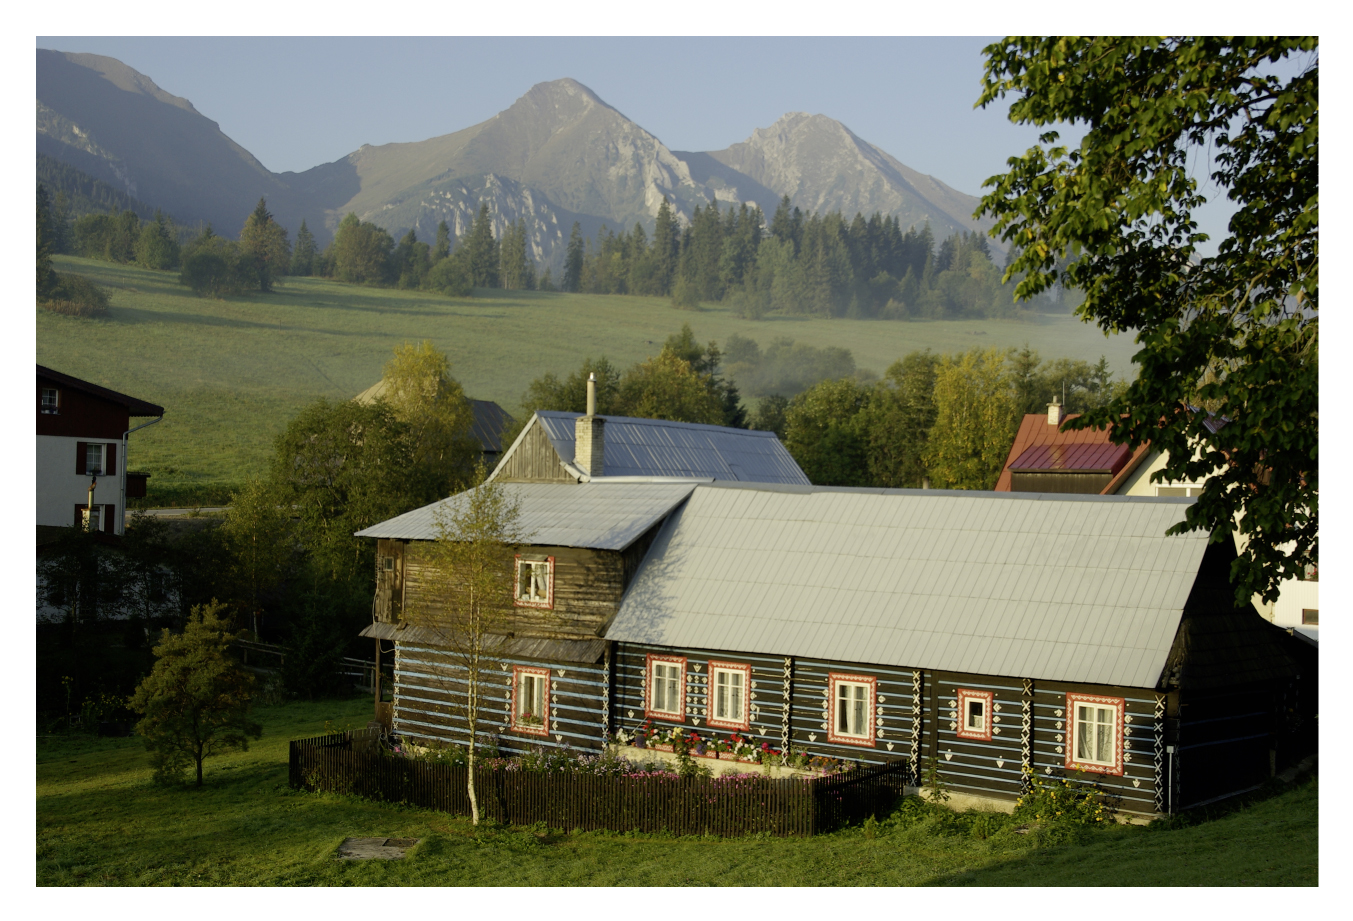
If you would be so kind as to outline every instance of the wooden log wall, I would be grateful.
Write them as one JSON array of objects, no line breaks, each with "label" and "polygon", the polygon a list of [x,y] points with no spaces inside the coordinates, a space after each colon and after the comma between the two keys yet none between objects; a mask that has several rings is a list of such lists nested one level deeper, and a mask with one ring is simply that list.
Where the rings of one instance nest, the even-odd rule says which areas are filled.
[{"label": "wooden log wall", "polygon": [[758,745],[766,741],[775,749],[782,748],[784,724],[785,657],[726,653],[624,643],[614,646],[612,733],[619,728],[630,734],[645,722],[646,655],[687,656],[685,721],[653,719],[654,728],[678,726],[695,731],[705,738],[727,738],[738,730],[712,728],[707,725],[708,712],[709,660],[750,665],[751,671],[748,699],[750,706],[750,730],[738,732]]},{"label": "wooden log wall", "polygon": [[[523,753],[536,746],[600,750],[603,744],[606,684],[604,666],[504,658],[486,668],[480,719],[483,733],[496,733],[500,751],[504,756]],[[394,732],[418,742],[433,740],[464,746],[468,743],[468,728],[464,715],[455,704],[465,698],[466,673],[446,649],[396,642],[394,713]],[[550,668],[548,737],[512,731],[510,685],[514,665]]]},{"label": "wooden log wall", "polygon": [[[914,676],[911,669],[801,658],[794,661],[794,695],[792,721],[792,743],[796,750],[801,748],[813,754],[871,764],[882,763],[910,755],[914,724],[913,718]],[[874,713],[876,740],[873,747],[829,743],[828,724],[831,717],[828,695],[828,677],[832,672],[874,677],[877,681]],[[928,720],[927,707],[922,703],[922,726]]]},{"label": "wooden log wall", "polygon": [[[532,546],[527,549],[531,555],[555,557],[553,609],[517,608],[508,630],[531,635],[564,638],[597,638],[617,612],[626,585],[627,567],[625,555],[620,552],[562,547]],[[428,569],[429,548],[427,543],[415,541],[407,546],[404,556],[403,585],[406,619],[421,618],[418,622],[436,626],[436,585]]]},{"label": "wooden log wall", "polygon": [[1050,682],[1035,682],[1033,697],[1033,769],[1046,780],[1058,771],[1066,773],[1066,748],[1070,739],[1066,696],[1068,692],[1121,698],[1125,700],[1124,751],[1124,772],[1122,776],[1086,772],[1079,777],[1095,782],[1122,799],[1119,808],[1124,812],[1147,815],[1162,811],[1157,809],[1157,777],[1159,772],[1162,795],[1168,766],[1165,759],[1163,734],[1157,751],[1158,730],[1162,731],[1169,701],[1165,693],[1131,688]]},{"label": "wooden log wall", "polygon": [[1282,688],[1267,683],[1249,686],[1185,691],[1181,694],[1178,743],[1174,768],[1176,788],[1175,809],[1185,809],[1257,788],[1268,780],[1276,766],[1275,731],[1280,715],[1275,710],[1275,704],[1282,701]]},{"label": "wooden log wall", "polygon": [[[927,698],[935,701],[934,720],[929,720],[934,750],[925,752],[929,758],[938,758],[939,775],[948,788],[956,792],[1013,800],[1022,793],[1023,739],[1023,682],[1017,679],[938,672],[927,674]],[[958,736],[960,712],[956,709],[959,689],[992,693],[991,734],[991,740],[975,740]]]}]

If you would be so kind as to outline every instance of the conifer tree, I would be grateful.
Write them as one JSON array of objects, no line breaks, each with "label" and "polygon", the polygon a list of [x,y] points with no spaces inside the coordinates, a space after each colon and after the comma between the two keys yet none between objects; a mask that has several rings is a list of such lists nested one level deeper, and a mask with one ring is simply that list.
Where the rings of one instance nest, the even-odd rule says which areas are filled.
[{"label": "conifer tree", "polygon": [[36,293],[38,299],[47,299],[56,286],[57,278],[52,266],[52,258],[53,250],[51,228],[51,209],[47,191],[43,185],[38,184],[36,194]]},{"label": "conifer tree", "polygon": [[242,251],[253,256],[258,261],[258,276],[259,290],[270,291],[273,280],[286,274],[291,262],[291,252],[286,230],[277,223],[267,208],[265,198],[260,198],[259,203],[247,219],[241,232],[239,242]]},{"label": "conifer tree", "polygon": [[450,238],[450,230],[445,220],[441,220],[438,225],[434,244],[430,255],[431,261],[434,265],[442,259],[449,255],[451,243]]},{"label": "conifer tree", "polygon": [[497,288],[500,284],[500,264],[499,245],[493,234],[492,223],[487,202],[482,202],[477,216],[472,226],[465,244],[469,263],[469,268],[473,286],[484,288]]},{"label": "conifer tree", "polygon": [[305,220],[303,219],[295,240],[290,271],[290,275],[301,276],[308,276],[312,274],[316,253],[316,247],[314,235],[309,231]]},{"label": "conifer tree", "polygon": [[585,253],[584,243],[579,222],[575,221],[570,234],[565,263],[565,269],[561,287],[563,291],[577,293],[581,287]]}]

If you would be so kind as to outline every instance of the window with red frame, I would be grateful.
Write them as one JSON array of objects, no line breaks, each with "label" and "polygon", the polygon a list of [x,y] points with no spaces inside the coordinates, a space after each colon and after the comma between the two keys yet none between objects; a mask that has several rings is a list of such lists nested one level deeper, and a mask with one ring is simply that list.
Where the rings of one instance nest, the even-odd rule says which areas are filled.
[{"label": "window with red frame", "polygon": [[828,742],[871,747],[875,744],[875,720],[874,716],[877,678],[870,676],[836,674],[829,674],[828,685],[829,711],[828,728]]},{"label": "window with red frame", "polygon": [[1124,699],[1080,694],[1067,694],[1066,704],[1067,728],[1065,762],[1067,769],[1118,775],[1123,775],[1123,736],[1125,705]]},{"label": "window with red frame", "polygon": [[706,721],[711,726],[721,728],[750,730],[750,696],[751,670],[750,665],[710,661]]},{"label": "window with red frame", "polygon": [[647,672],[646,715],[684,723],[685,674],[686,658],[648,654],[646,668]]},{"label": "window with red frame", "polygon": [[549,609],[553,607],[554,557],[518,554],[516,558],[515,606]]},{"label": "window with red frame", "polygon": [[994,700],[993,692],[964,689],[957,689],[958,716],[956,733],[959,738],[991,741]]},{"label": "window with red frame", "polygon": [[544,736],[548,736],[549,702],[549,670],[541,668],[515,667],[513,675],[512,727],[514,731]]}]

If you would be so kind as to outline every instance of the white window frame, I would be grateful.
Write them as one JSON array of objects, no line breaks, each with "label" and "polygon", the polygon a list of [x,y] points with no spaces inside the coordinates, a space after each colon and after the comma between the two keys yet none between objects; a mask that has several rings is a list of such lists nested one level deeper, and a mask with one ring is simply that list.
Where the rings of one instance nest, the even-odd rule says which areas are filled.
[{"label": "white window frame", "polygon": [[[107,445],[100,442],[86,442],[85,447],[85,467],[86,475],[95,476],[102,476],[110,474],[105,468],[107,457]],[[95,452],[97,452],[97,464],[91,463]]]},{"label": "white window frame", "polygon": [[[515,732],[548,737],[549,733],[550,705],[550,670],[546,668],[515,666],[513,672],[512,715],[512,730]],[[539,717],[539,724],[523,722],[521,718],[523,714],[522,704],[530,701],[524,701],[524,696],[535,689],[539,689],[541,710]]]},{"label": "white window frame", "polygon": [[[1084,694],[1067,693],[1066,698],[1066,717],[1065,762],[1067,769],[1121,776],[1124,772],[1125,699]],[[1097,753],[1080,751],[1080,727],[1085,709],[1089,711],[1089,715],[1097,726],[1102,724],[1100,716],[1107,713],[1111,718],[1108,731],[1110,752],[1108,759],[1093,756]]]},{"label": "white window frame", "polygon": [[[828,741],[832,743],[874,748],[876,736],[877,677],[872,676],[830,673],[828,677]],[[846,731],[839,731],[838,725],[840,697],[840,690],[860,687],[865,688],[865,725],[862,733],[850,732],[848,726]]]},{"label": "white window frame", "polygon": [[[1155,486],[1155,496],[1160,497],[1197,497],[1202,494],[1203,488],[1202,484],[1182,483],[1173,483]],[[1183,490],[1183,493],[1173,492],[1175,490]]]},{"label": "white window frame", "polygon": [[[707,692],[706,721],[711,727],[750,731],[750,719],[751,666],[746,664],[717,661],[709,661],[708,666],[709,681]],[[738,681],[738,701],[727,713],[719,714],[719,703],[720,681],[725,677],[730,678],[737,675]]]},{"label": "white window frame", "polygon": [[[40,410],[44,414],[59,414],[60,404],[60,391],[56,388],[42,388]],[[48,397],[49,393],[51,396],[51,400],[49,404]]]},{"label": "white window frame", "polygon": [[[555,567],[555,558],[551,556],[540,556],[517,554],[515,560],[514,597],[514,606],[542,609],[550,609],[554,607],[553,594]],[[523,594],[523,573],[529,570],[533,575],[544,569],[545,583],[545,592],[543,596],[533,590],[537,584],[535,579],[528,579],[528,591]]]},{"label": "white window frame", "polygon": [[[686,674],[687,659],[683,657],[648,654],[646,660],[645,712],[647,717],[679,722],[685,722]],[[657,709],[657,697],[658,673],[660,669],[664,672],[663,683],[668,684],[674,681],[676,685],[672,690],[674,709]],[[676,673],[674,679],[669,673],[673,668]]]},{"label": "white window frame", "polygon": [[[960,738],[973,740],[988,741],[992,740],[992,730],[994,718],[994,692],[959,688],[956,697],[957,706],[956,735]],[[977,727],[970,726],[970,709],[972,705],[980,703],[982,712],[982,724]]]}]

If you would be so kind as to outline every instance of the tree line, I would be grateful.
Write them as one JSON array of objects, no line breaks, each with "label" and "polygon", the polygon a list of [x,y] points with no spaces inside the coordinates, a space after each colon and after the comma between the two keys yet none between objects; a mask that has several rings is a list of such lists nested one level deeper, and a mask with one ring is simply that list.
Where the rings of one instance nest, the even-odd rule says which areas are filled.
[{"label": "tree line", "polygon": [[[896,361],[880,379],[857,369],[847,349],[818,349],[780,339],[762,353],[756,341],[733,335],[721,350],[715,341],[701,347],[688,324],[666,340],[659,354],[622,372],[604,357],[585,359],[577,370],[562,378],[549,372],[531,383],[522,399],[524,417],[537,410],[585,412],[587,377],[595,373],[598,413],[750,428],[775,432],[814,485],[918,488],[927,479],[937,488],[992,489],[1025,413],[1042,413],[1053,396],[1063,399],[1069,412],[1081,413],[1104,405],[1126,386],[1115,381],[1104,356],[1096,363],[1064,358],[1046,361],[1033,349],[977,349],[947,356],[917,350]],[[777,368],[797,361],[804,367],[834,368],[839,374],[825,374],[808,383],[785,376],[777,380],[799,388],[788,393],[765,391]],[[745,379],[754,380],[762,398],[754,414],[742,404],[739,387]]]}]

